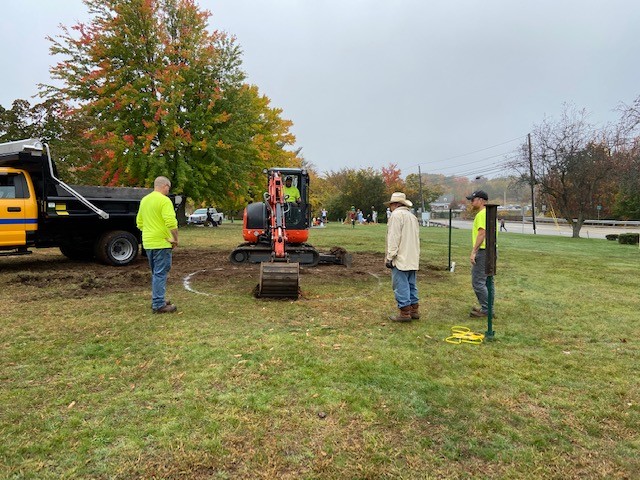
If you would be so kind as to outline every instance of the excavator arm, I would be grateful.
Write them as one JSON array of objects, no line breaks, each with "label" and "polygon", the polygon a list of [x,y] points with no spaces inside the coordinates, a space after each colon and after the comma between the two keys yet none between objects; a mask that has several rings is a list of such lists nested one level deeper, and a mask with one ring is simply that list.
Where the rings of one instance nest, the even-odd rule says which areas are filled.
[{"label": "excavator arm", "polygon": [[260,280],[256,294],[260,297],[270,297],[299,298],[299,262],[290,262],[286,249],[287,239],[285,216],[289,206],[285,199],[282,178],[278,171],[269,173],[268,190],[263,196],[267,211],[267,218],[272,251],[270,261],[261,263],[260,274]]}]

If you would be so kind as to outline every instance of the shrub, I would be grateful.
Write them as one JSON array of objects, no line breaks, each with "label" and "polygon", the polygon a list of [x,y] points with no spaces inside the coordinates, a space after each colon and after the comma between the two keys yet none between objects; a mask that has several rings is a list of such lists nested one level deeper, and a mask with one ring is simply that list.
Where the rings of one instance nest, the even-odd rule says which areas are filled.
[{"label": "shrub", "polygon": [[640,239],[640,234],[638,233],[624,233],[619,235],[618,240],[619,244],[623,244],[632,245],[638,244]]},{"label": "shrub", "polygon": [[605,237],[607,240],[612,241],[618,240],[619,235],[617,234],[607,234]]}]

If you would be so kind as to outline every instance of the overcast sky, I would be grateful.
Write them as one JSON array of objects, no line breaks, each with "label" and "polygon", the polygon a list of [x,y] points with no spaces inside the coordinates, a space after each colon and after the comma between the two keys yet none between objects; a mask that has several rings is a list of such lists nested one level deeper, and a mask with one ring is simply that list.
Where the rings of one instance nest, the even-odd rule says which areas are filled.
[{"label": "overcast sky", "polygon": [[[559,117],[564,102],[589,110],[594,125],[618,120],[617,106],[631,103],[640,93],[640,0],[539,0],[533,1],[487,0],[199,0],[199,6],[212,12],[211,27],[234,35],[243,50],[244,67],[250,83],[256,84],[294,124],[293,132],[305,158],[323,172],[349,167],[378,169],[395,162],[404,175],[421,172],[468,176],[500,174],[505,158],[545,116]],[[8,109],[15,98],[29,98],[37,92],[36,84],[49,82],[48,68],[54,63],[45,36],[59,34],[58,24],[72,25],[89,17],[81,0],[19,0],[2,2],[0,104]]]}]

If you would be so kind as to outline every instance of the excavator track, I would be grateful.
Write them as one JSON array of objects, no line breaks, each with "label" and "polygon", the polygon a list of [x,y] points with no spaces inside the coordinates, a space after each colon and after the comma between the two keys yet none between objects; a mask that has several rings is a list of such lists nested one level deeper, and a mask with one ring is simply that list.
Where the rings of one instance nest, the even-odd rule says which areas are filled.
[{"label": "excavator track", "polygon": [[260,282],[256,289],[255,297],[279,298],[290,298],[297,299],[300,293],[299,286],[299,268],[300,264],[296,262],[263,262],[260,266]]},{"label": "excavator track", "polygon": [[[272,258],[272,248],[268,245],[244,243],[232,251],[229,258],[231,262],[236,264],[249,263],[260,263],[269,262]],[[300,244],[298,245],[288,245],[286,248],[288,258],[290,262],[297,263],[306,267],[312,267],[318,265],[321,259],[320,253],[313,247],[307,244]]]}]

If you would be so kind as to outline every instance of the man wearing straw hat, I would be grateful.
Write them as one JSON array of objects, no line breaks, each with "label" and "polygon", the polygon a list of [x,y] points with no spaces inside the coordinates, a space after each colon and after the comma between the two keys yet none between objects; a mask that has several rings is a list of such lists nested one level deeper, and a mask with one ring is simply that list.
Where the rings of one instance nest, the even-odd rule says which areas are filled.
[{"label": "man wearing straw hat", "polygon": [[419,302],[416,284],[416,277],[419,266],[420,249],[419,234],[419,225],[416,217],[409,209],[412,205],[403,192],[394,192],[389,201],[385,203],[391,211],[387,226],[387,240],[385,266],[392,269],[392,286],[399,311],[397,315],[389,316],[390,320],[400,322],[409,322],[413,319],[419,319]]}]

